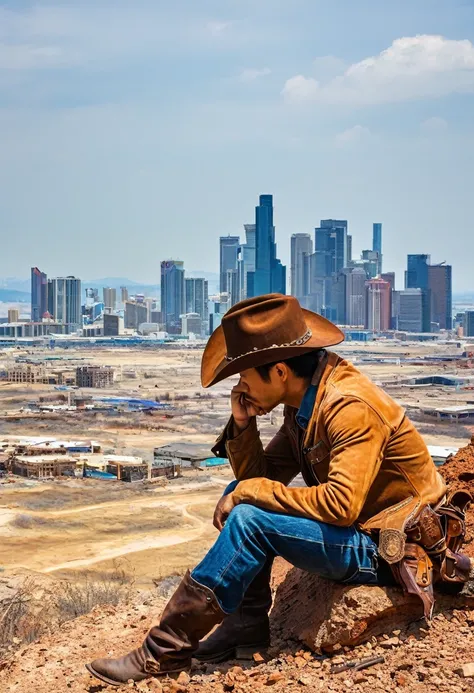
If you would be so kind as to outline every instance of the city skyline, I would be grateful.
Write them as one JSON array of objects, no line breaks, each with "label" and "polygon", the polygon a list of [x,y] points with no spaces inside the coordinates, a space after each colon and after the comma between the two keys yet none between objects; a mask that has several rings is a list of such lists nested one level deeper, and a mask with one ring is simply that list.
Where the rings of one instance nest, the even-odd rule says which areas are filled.
[{"label": "city skyline", "polygon": [[405,268],[405,251],[422,254],[428,246],[433,258],[454,264],[454,291],[472,290],[470,259],[474,254],[474,202],[469,188],[474,171],[474,6],[472,2],[399,1],[306,0],[288,1],[181,0],[175,5],[144,0],[128,3],[105,0],[73,0],[60,7],[42,0],[0,4],[2,34],[0,131],[2,196],[2,259],[7,273],[27,276],[30,266],[48,266],[54,276],[66,271],[77,276],[128,275],[148,283],[157,282],[156,257],[179,257],[189,267],[211,272],[218,263],[217,237],[236,234],[255,191],[273,192],[282,264],[289,266],[291,234],[310,232],[319,218],[348,218],[359,250],[371,247],[372,223],[383,220],[386,243],[383,251],[399,277]]}]

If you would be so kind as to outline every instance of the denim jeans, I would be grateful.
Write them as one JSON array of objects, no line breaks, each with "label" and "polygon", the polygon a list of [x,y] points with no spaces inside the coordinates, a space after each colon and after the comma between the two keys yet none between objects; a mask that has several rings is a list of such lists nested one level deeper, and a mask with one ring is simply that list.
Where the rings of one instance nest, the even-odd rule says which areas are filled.
[{"label": "denim jeans", "polygon": [[[201,562],[192,572],[192,578],[213,591],[224,613],[231,613],[238,608],[250,583],[263,567],[268,557],[281,556],[295,566],[325,578],[347,583],[366,584],[377,584],[377,547],[374,541],[354,527],[341,527],[306,518],[268,511],[249,504],[238,504],[231,512],[217,540]],[[234,481],[226,488],[224,495],[233,491],[238,482]]]}]

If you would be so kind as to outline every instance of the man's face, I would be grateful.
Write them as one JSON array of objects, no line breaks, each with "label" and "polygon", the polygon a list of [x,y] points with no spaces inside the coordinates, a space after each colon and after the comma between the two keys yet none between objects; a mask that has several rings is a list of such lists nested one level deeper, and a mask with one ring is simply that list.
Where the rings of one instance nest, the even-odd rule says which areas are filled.
[{"label": "man's face", "polygon": [[287,372],[287,368],[285,364],[277,364],[270,369],[268,381],[264,380],[255,368],[248,369],[240,373],[239,389],[241,388],[247,401],[251,403],[259,415],[267,414],[282,402],[286,392]]}]

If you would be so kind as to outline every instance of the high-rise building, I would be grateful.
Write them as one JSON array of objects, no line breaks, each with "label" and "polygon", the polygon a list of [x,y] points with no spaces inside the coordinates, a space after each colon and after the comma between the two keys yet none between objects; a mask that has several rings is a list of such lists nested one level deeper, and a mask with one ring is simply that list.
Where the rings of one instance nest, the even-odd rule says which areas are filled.
[{"label": "high-rise building", "polygon": [[372,247],[373,251],[377,252],[379,257],[379,261],[380,267],[378,274],[382,273],[382,223],[373,223],[373,242]]},{"label": "high-rise building", "polygon": [[31,270],[31,320],[34,322],[39,322],[48,310],[48,284],[47,275],[36,267],[32,267]]},{"label": "high-rise building", "polygon": [[378,251],[368,249],[362,251],[361,257],[361,261],[367,274],[369,278],[374,278],[380,275],[381,271],[381,257]]},{"label": "high-rise building", "polygon": [[390,285],[392,291],[395,291],[395,272],[385,272],[380,275],[383,280],[388,282]]},{"label": "high-rise building", "polygon": [[395,329],[408,332],[424,332],[424,317],[426,293],[420,288],[409,288],[404,290],[395,292],[393,304],[394,308],[394,319]]},{"label": "high-rise building", "polygon": [[326,317],[334,321],[337,319],[336,312],[331,292],[336,278],[343,268],[347,267],[348,261],[347,220],[321,220],[320,227],[315,229],[315,250],[310,263],[310,289],[312,309],[322,313]]},{"label": "high-rise building", "polygon": [[240,244],[240,240],[239,236],[233,236],[229,235],[220,237],[220,292],[228,292],[227,281],[227,274],[228,270],[237,270],[238,264],[238,259]]},{"label": "high-rise building", "polygon": [[208,281],[203,278],[185,278],[185,314],[198,314],[201,319],[201,327],[199,334],[203,336],[207,334],[208,326]]},{"label": "high-rise building", "polygon": [[431,322],[438,325],[439,329],[448,330],[452,330],[452,267],[443,263],[435,265],[428,265],[428,285],[431,302]]},{"label": "high-rise building", "polygon": [[256,245],[256,224],[244,224],[244,228],[246,236],[246,243],[242,244],[240,256],[238,262],[238,267],[240,291],[240,300],[254,296],[254,281],[255,267]]},{"label": "high-rise building", "polygon": [[348,234],[347,237],[347,258],[346,263],[347,267],[351,267],[352,257],[352,235]]},{"label": "high-rise building", "polygon": [[61,323],[68,324],[75,328],[82,327],[81,294],[81,280],[72,276],[67,277],[53,278],[49,286],[51,291],[51,303],[52,311],[49,311],[56,321]]},{"label": "high-rise building", "polygon": [[117,297],[116,296],[116,288],[108,287],[103,287],[103,300],[105,308],[111,310],[115,310],[116,308]]},{"label": "high-rise building", "polygon": [[7,312],[8,318],[8,323],[15,323],[19,322],[19,320],[20,314],[18,309],[8,309],[8,314]]},{"label": "high-rise building", "polygon": [[463,336],[468,337],[474,337],[474,310],[469,310],[464,313],[463,326]]},{"label": "high-rise building", "polygon": [[420,289],[423,293],[423,303],[422,332],[431,332],[431,301],[428,274],[428,269],[430,262],[430,255],[424,254],[409,254],[407,257],[407,269],[405,273],[405,289],[416,288]]},{"label": "high-rise building", "polygon": [[193,334],[196,336],[202,336],[202,323],[201,316],[196,313],[186,313],[181,316],[181,321],[182,325],[181,330],[181,334],[187,336]]},{"label": "high-rise building", "polygon": [[390,283],[379,278],[377,279],[371,279],[366,283],[367,291],[367,310],[365,327],[371,330],[379,332],[391,329],[391,288]]},{"label": "high-rise building", "polygon": [[277,251],[275,239],[275,229],[273,221],[273,195],[260,195],[259,204],[256,208],[256,250],[254,284],[254,296],[270,293],[286,293],[286,268],[276,256]]},{"label": "high-rise building", "polygon": [[299,298],[309,294],[309,265],[308,258],[313,252],[313,243],[310,234],[304,233],[296,233],[291,236],[291,294]]},{"label": "high-rise building", "polygon": [[141,303],[134,300],[125,301],[124,316],[124,327],[127,329],[131,329],[138,330],[140,325],[148,322],[148,307],[145,303]]},{"label": "high-rise building", "polygon": [[366,285],[367,275],[364,269],[355,267],[346,273],[346,318],[347,324],[354,326],[364,326],[366,323]]},{"label": "high-rise building", "polygon": [[116,336],[120,335],[121,331],[121,325],[123,322],[123,318],[118,315],[110,313],[104,313],[103,318],[103,332],[104,336]]},{"label": "high-rise building", "polygon": [[121,302],[124,303],[129,299],[129,292],[127,287],[126,286],[122,286],[121,288],[120,286],[121,292]]},{"label": "high-rise building", "polygon": [[181,316],[185,311],[185,288],[184,265],[183,261],[167,260],[161,262],[161,310],[166,331],[171,334],[181,334]]}]

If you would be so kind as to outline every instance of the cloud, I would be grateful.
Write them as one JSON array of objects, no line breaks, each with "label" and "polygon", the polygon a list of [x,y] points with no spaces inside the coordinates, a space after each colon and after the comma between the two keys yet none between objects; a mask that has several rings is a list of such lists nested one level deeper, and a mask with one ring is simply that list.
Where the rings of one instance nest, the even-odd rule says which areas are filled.
[{"label": "cloud", "polygon": [[208,31],[214,36],[219,36],[223,33],[231,26],[232,22],[226,21],[212,21],[207,23],[207,27]]},{"label": "cloud", "polygon": [[335,140],[337,146],[342,148],[351,145],[364,141],[371,136],[370,130],[366,127],[360,125],[356,125],[336,135]]},{"label": "cloud", "polygon": [[370,57],[349,66],[343,73],[324,84],[311,77],[298,75],[288,79],[283,88],[282,95],[287,102],[294,103],[314,102],[323,104],[364,106],[425,98],[435,98],[458,92],[474,91],[474,45],[468,40],[452,40],[436,35],[419,35],[417,36],[400,38],[394,41],[391,46],[376,56]]},{"label": "cloud", "polygon": [[446,120],[440,117],[431,117],[421,123],[420,127],[423,133],[428,135],[439,134],[445,132],[448,128],[448,124]]},{"label": "cloud", "polygon": [[253,68],[249,68],[242,70],[238,77],[239,81],[244,82],[252,82],[262,77],[268,76],[272,71],[266,67],[261,69]]}]

